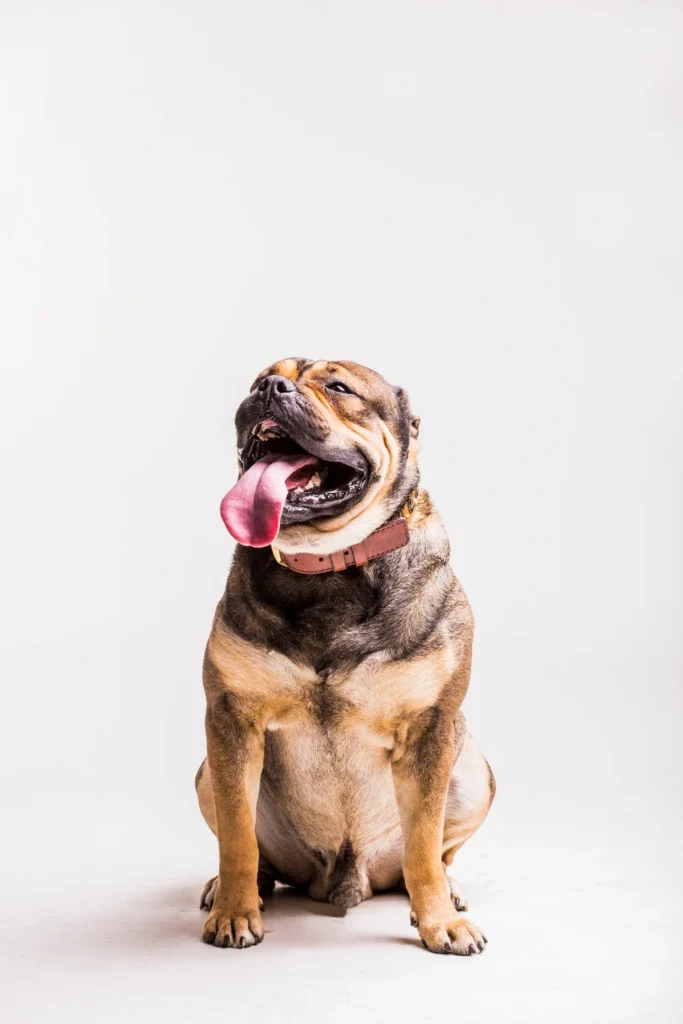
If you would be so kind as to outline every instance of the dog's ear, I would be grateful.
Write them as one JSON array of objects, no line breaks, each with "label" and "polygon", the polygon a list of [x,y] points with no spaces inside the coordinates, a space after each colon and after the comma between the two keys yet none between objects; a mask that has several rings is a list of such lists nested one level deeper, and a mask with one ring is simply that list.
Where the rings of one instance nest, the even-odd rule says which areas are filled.
[{"label": "dog's ear", "polygon": [[396,395],[398,403],[404,418],[409,428],[409,433],[411,438],[417,438],[419,434],[420,418],[413,415],[408,397],[404,389],[398,387],[394,387],[394,391]]}]

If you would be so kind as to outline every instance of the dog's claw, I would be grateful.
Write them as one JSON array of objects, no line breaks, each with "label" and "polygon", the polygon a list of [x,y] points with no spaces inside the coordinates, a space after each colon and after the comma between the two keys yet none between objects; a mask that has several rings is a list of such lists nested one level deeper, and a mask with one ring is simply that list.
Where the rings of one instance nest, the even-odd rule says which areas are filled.
[{"label": "dog's claw", "polygon": [[482,952],[484,948],[483,936],[477,927],[473,923],[462,917],[448,917],[444,914],[444,918],[437,916],[420,924],[420,935],[424,946],[433,952],[442,953],[446,952],[462,956],[468,956]]}]

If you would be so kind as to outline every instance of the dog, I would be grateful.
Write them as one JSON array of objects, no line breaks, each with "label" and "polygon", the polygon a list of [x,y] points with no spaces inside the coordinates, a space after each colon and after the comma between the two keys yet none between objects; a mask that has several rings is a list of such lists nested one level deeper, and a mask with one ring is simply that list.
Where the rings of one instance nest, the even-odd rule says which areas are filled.
[{"label": "dog", "polygon": [[220,947],[247,948],[263,940],[262,902],[278,881],[307,892],[310,897],[349,909],[379,891],[408,890],[411,920],[428,951],[466,955],[483,952],[487,938],[462,912],[467,909],[464,893],[446,871],[457,851],[485,820],[495,792],[494,777],[459,711],[470,680],[473,620],[466,596],[449,565],[449,543],[439,516],[418,481],[418,423],[403,389],[390,386],[378,373],[352,362],[313,361],[288,358],[259,374],[236,414],[239,480],[222,502],[221,514],[237,545],[223,597],[218,604],[204,660],[207,755],[195,778],[201,813],[219,840],[219,871],[202,892],[201,906],[209,911],[203,941]]}]

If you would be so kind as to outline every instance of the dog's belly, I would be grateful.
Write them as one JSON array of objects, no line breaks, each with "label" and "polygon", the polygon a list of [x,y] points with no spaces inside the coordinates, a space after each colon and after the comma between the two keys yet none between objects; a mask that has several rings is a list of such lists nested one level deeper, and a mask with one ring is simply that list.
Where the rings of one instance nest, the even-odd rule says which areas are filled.
[{"label": "dog's belly", "polygon": [[357,890],[363,898],[375,890],[394,886],[401,878],[402,839],[392,777],[390,755],[386,745],[361,725],[327,730],[321,723],[308,719],[268,733],[257,818],[257,833],[260,849],[282,880],[308,887],[311,895],[324,900],[335,887]]},{"label": "dog's belly", "polygon": [[346,880],[356,896],[394,887],[402,877],[402,837],[391,769],[392,758],[400,755],[407,729],[414,716],[437,701],[440,688],[453,670],[456,656],[446,645],[421,659],[418,667],[407,661],[393,661],[381,653],[370,656],[352,671],[331,673],[327,678],[299,676],[295,666],[278,676],[285,710],[270,721],[257,817],[257,835],[261,850],[283,880],[307,887],[313,897],[335,901],[330,894]]}]

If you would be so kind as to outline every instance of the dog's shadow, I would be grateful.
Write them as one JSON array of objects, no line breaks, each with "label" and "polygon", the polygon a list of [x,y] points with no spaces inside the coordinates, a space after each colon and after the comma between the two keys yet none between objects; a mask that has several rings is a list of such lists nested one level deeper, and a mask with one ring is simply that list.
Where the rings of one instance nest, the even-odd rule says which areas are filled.
[{"label": "dog's shadow", "polygon": [[[52,958],[58,957],[100,960],[104,956],[117,958],[128,955],[154,955],[155,950],[167,949],[179,944],[195,943],[200,946],[206,911],[199,909],[200,884],[148,890],[139,896],[132,895],[119,902],[90,910],[87,914],[46,922],[42,936],[49,945]],[[284,927],[298,917],[312,915],[334,918],[344,918],[347,911],[327,903],[315,901],[297,890],[279,885],[272,895],[266,898],[263,919],[266,932]]]}]

